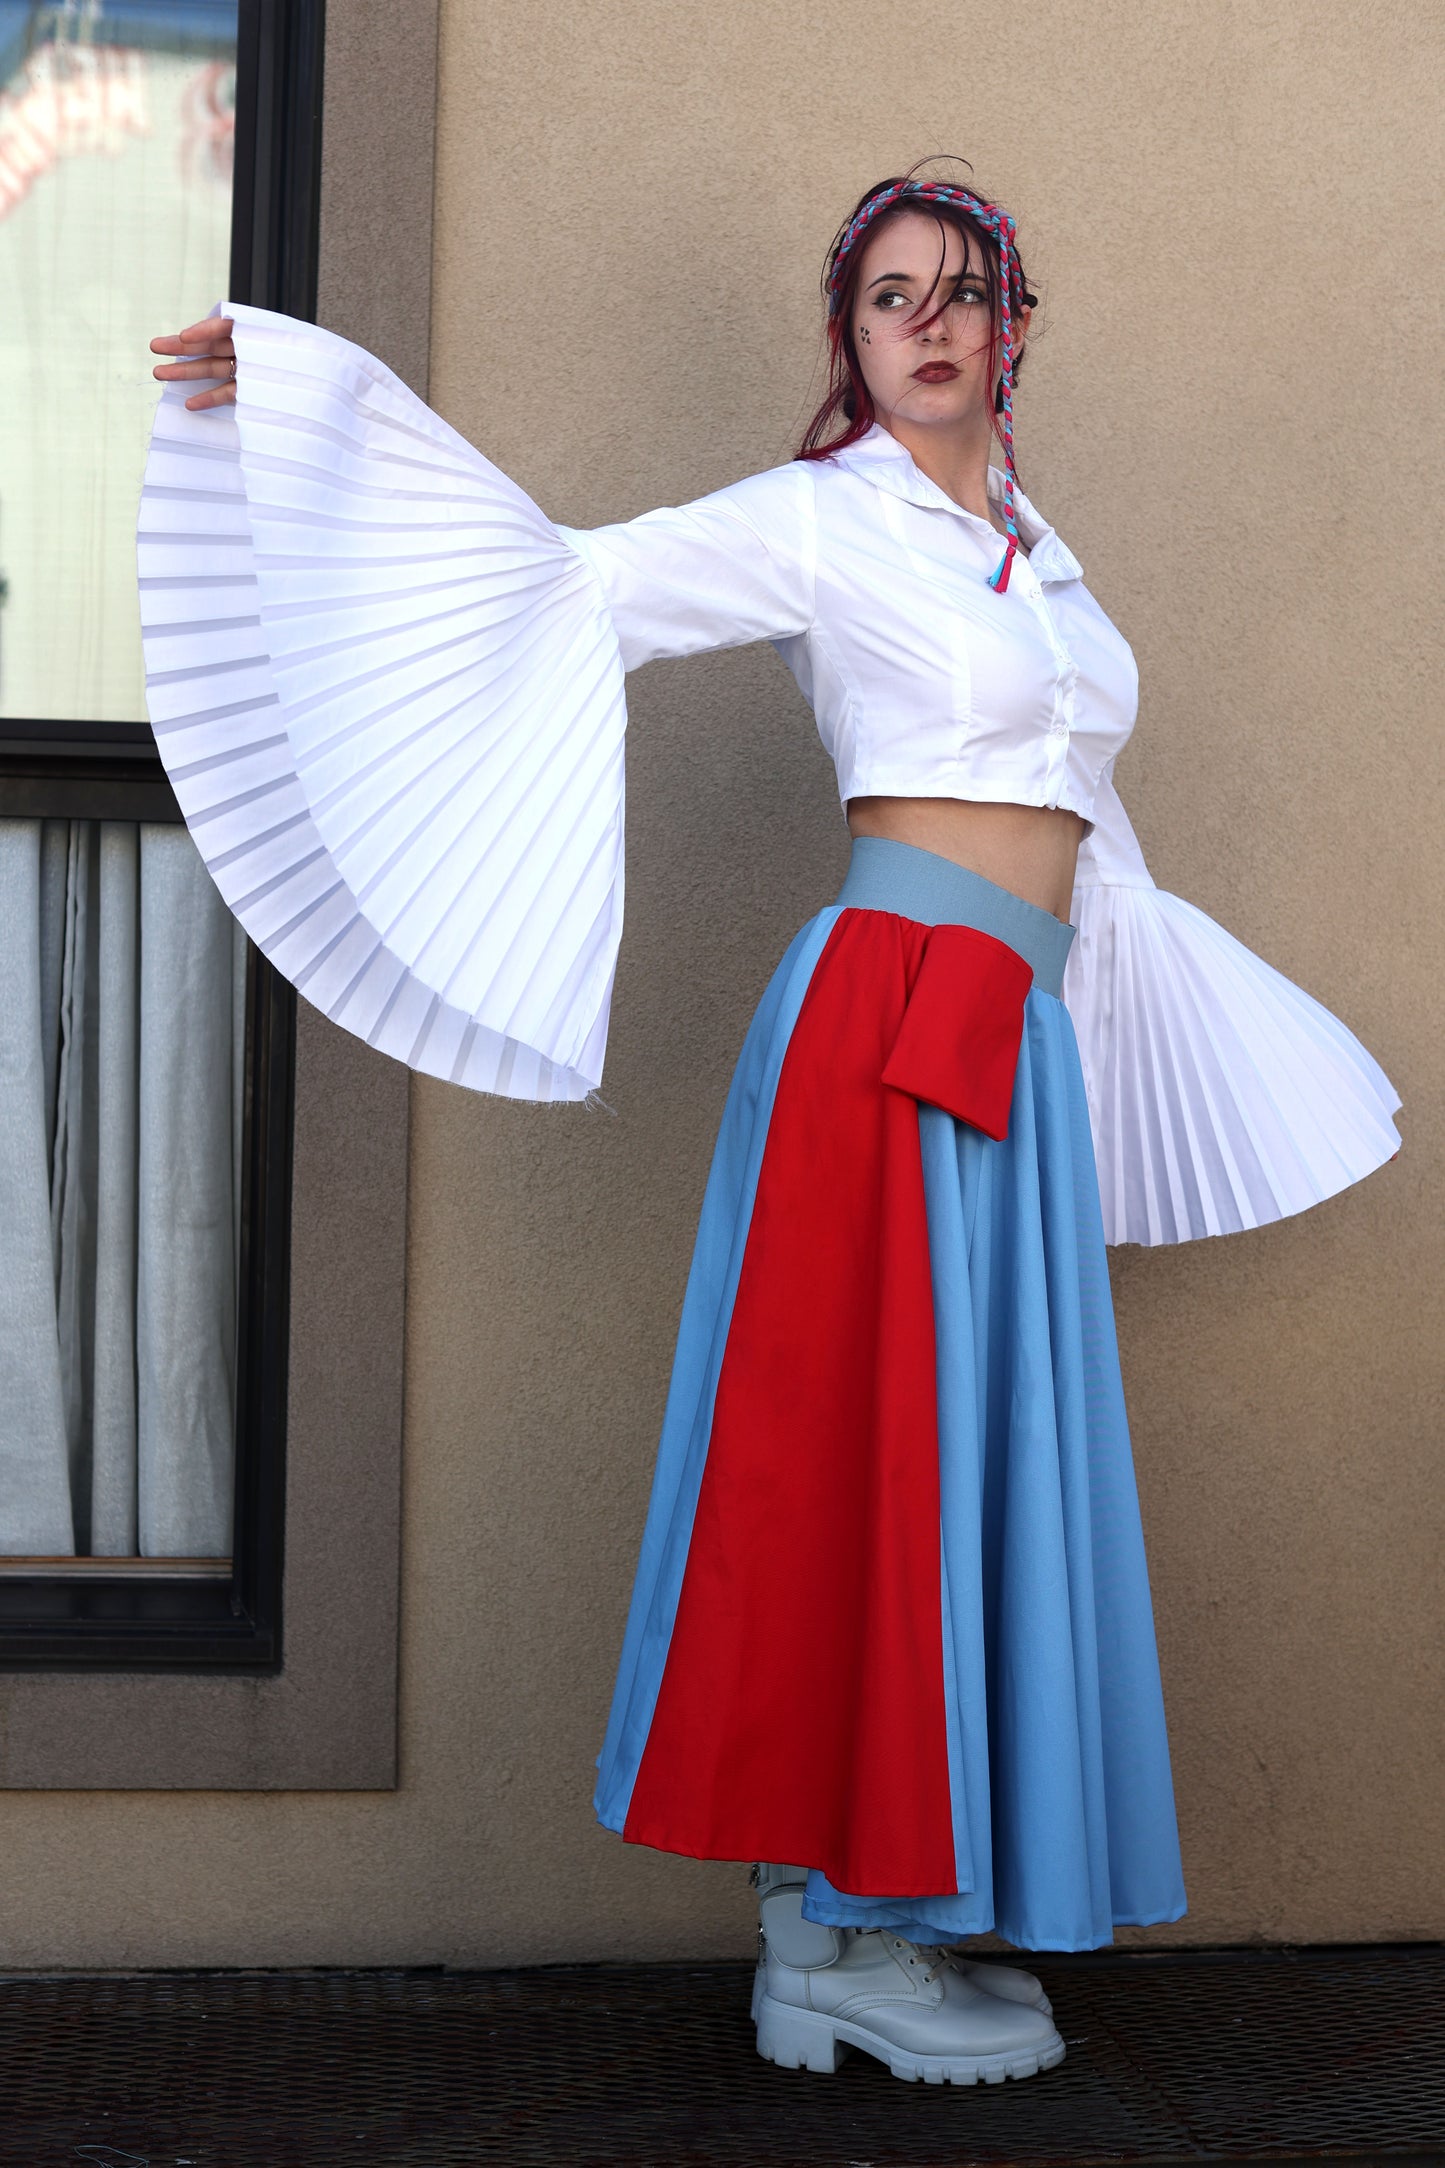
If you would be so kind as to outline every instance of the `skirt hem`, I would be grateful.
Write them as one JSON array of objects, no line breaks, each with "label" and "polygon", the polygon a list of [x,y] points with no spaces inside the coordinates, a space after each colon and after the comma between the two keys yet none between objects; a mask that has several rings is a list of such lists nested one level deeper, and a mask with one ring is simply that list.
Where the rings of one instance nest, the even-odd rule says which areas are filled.
[{"label": "skirt hem", "polygon": [[[1176,1922],[1188,1914],[1187,1899],[1164,1908],[1114,1915],[1110,1933],[1090,1939],[1054,1935],[1030,1936],[1015,1930],[1013,1924],[990,1918],[956,1936],[932,1935],[931,1940],[959,1944],[975,1937],[993,1933],[1021,1952],[1070,1954],[1108,1947],[1113,1944],[1113,1930],[1123,1927],[1147,1928]],[[747,1854],[726,1854],[678,1846],[665,1846],[627,1835],[624,1827],[597,1812],[597,1824],[628,1843],[671,1856],[749,1866],[758,1858],[786,1856],[786,1848],[749,1848]],[[968,1892],[892,1892],[887,1895],[902,1898],[897,1921],[870,1920],[867,1925],[901,1933],[908,1924],[920,1924],[905,1908],[909,1901],[926,1904],[929,1898],[972,1894]],[[847,1896],[836,1906],[810,1896],[805,1901],[803,1914],[817,1924],[850,1927],[859,1923],[846,1917],[829,1918],[829,1912],[844,1914],[848,1908]]]}]

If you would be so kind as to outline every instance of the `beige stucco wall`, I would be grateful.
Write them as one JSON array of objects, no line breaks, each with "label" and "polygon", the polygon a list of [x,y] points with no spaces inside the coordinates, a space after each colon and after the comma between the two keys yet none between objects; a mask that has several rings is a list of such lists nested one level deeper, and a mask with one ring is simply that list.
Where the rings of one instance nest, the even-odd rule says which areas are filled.
[{"label": "beige stucco wall", "polygon": [[[1442,1935],[1438,1441],[1445,1244],[1436,883],[1442,816],[1435,695],[1444,657],[1432,601],[1441,499],[1437,241],[1445,39],[1434,11],[1297,0],[1286,7],[1043,1],[1009,16],[930,0],[716,0],[444,1],[430,389],[440,409],[565,520],[603,520],[700,491],[788,453],[817,349],[813,280],[829,230],[863,184],[926,150],[958,147],[1017,210],[1045,309],[1019,406],[1024,477],[1137,647],[1145,686],[1140,735],[1121,776],[1156,871],[1334,1006],[1384,1059],[1408,1100],[1408,1150],[1396,1166],[1306,1219],[1247,1237],[1119,1259],[1118,1303],[1178,1782],[1191,1916],[1153,1942]],[[830,772],[781,665],[754,651],[651,670],[633,681],[628,928],[602,1114],[501,1106],[428,1081],[414,1086],[399,1790],[386,1795],[20,1794],[0,1796],[4,1964],[526,1961],[562,1956],[743,1953],[751,1917],[741,1871],[637,1852],[593,1827],[589,1798],[710,1138],[749,1009],[795,925],[832,892],[845,852]],[[358,237],[334,177],[376,116],[377,82],[332,70],[327,319],[358,332],[378,291],[398,360],[414,365],[385,223],[356,163]],[[336,26],[386,16],[378,0],[334,0]]]},{"label": "beige stucco wall", "polygon": [[[1440,856],[1434,531],[1441,499],[1440,298],[1428,274],[1440,198],[1440,24],[1422,9],[1044,4],[1012,12],[1002,53],[993,13],[925,0],[729,6],[601,0],[579,12],[506,0],[444,9],[432,391],[447,416],[563,519],[586,524],[690,496],[789,453],[817,352],[816,270],[832,226],[864,184],[933,148],[958,148],[1016,211],[1045,308],[1019,402],[1023,474],[1139,652],[1142,724],[1121,776],[1156,871],[1347,1017],[1392,1070],[1409,1103],[1409,1150],[1394,1168],[1301,1222],[1177,1251],[1122,1255],[1116,1284],[1174,1750],[1191,1916],[1151,1939],[1343,1938],[1445,1933],[1438,1648],[1442,1273],[1441,1006],[1429,957]],[[616,1919],[630,1949],[742,1949],[747,1908],[735,1870],[628,1852],[589,1827],[587,1782],[606,1703],[710,1137],[750,1006],[799,919],[831,894],[845,853],[829,767],[782,665],[766,649],[653,668],[632,680],[628,925],[605,1092],[616,1119],[536,1114],[415,1086],[408,1451],[413,1635],[447,1634],[448,1670],[425,1689],[473,1790],[478,1932],[511,1948],[503,1918],[545,1920],[549,1947],[603,1949]]]}]

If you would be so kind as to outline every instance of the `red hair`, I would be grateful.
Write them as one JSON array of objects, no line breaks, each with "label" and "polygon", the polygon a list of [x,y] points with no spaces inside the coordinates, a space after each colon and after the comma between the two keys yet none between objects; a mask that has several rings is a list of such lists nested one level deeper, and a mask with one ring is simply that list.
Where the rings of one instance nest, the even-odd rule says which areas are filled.
[{"label": "red hair", "polygon": [[[850,244],[850,230],[873,199],[902,188],[921,171],[917,165],[906,174],[889,178],[867,189],[831,243],[822,278],[823,298],[830,311],[826,327],[829,353],[827,390],[805,431],[796,458],[821,459],[860,440],[876,422],[876,411],[861,370],[852,327],[852,315],[865,239],[904,215],[932,217],[940,229],[940,263],[928,301],[938,293],[944,268],[948,226],[973,243],[988,304],[990,327],[990,376],[996,383],[1001,375],[1003,306],[998,245],[985,226],[961,205],[942,199],[904,195],[878,212]],[[1014,306],[1036,304],[1018,263]],[[994,429],[1002,444],[1004,437],[998,418],[1002,398],[996,393]],[[947,304],[946,298],[923,322],[933,322]],[[1015,374],[1022,359],[1021,351],[1014,361]]]}]

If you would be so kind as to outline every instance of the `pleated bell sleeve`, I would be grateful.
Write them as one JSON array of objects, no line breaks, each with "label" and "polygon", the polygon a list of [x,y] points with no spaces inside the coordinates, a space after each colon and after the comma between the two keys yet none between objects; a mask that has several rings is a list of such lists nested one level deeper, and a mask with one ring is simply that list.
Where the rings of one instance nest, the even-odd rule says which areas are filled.
[{"label": "pleated bell sleeve", "polygon": [[1162,1244],[1253,1228],[1304,1210],[1363,1178],[1393,1157],[1401,1143],[1392,1118],[1401,1099],[1369,1052],[1332,1014],[1189,903],[1155,886],[1108,770],[1095,803],[1095,829],[1082,848],[1072,913],[1077,932],[1063,984],[1081,1053],[1093,1129],[1106,1239],[1111,1243]]},{"label": "pleated bell sleeve", "polygon": [[623,668],[598,580],[526,496],[370,356],[337,336],[265,311],[236,307],[237,406],[190,414],[183,386],[168,386],[157,410],[141,505],[138,552],[149,710],[163,758],[193,836],[225,899],[260,948],[327,1016],[413,1067],[494,1093],[539,1100],[579,1100],[600,1081],[623,906]]},{"label": "pleated bell sleeve", "polygon": [[[327,1016],[412,1067],[488,1092],[541,1101],[584,1099],[601,1079],[624,898],[624,663],[791,633],[807,620],[796,533],[802,496],[797,483],[763,476],[695,504],[587,535],[555,528],[523,493],[366,352],[323,330],[258,309],[234,307],[238,403],[191,414],[184,385],[168,386],[157,410],[141,505],[138,551],[149,713],[184,816],[222,895],[266,956]],[[782,520],[783,545],[763,538],[767,520]]]}]

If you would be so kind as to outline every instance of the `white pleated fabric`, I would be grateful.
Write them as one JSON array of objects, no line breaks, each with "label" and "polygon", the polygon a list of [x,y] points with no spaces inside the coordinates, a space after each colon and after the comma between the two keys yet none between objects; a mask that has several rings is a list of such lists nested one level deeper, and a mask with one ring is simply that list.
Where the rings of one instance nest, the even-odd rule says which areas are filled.
[{"label": "white pleated fabric", "polygon": [[1077,934],[1065,973],[1064,996],[1074,1021],[1085,1074],[1107,1242],[1157,1245],[1253,1228],[1307,1209],[1370,1174],[1394,1156],[1401,1144],[1392,1116],[1402,1102],[1379,1064],[1335,1016],[1191,904],[1155,886],[1109,777],[1096,797],[1095,830],[1083,849],[1072,912]]},{"label": "white pleated fabric", "polygon": [[188,826],[223,895],[259,948],[327,1016],[414,1068],[496,1094],[539,1100],[581,1100],[600,1082],[623,907],[623,670],[597,578],[527,497],[368,354],[330,333],[256,309],[229,305],[238,357],[238,405],[191,414],[182,403],[193,385],[169,386],[157,410],[141,505],[138,551],[149,713]]},{"label": "white pleated fabric", "polygon": [[[582,537],[555,529],[532,502],[367,353],[314,326],[235,307],[239,404],[190,414],[177,385],[159,403],[142,502],[138,557],[151,718],[183,812],[226,901],[264,952],[325,1014],[411,1066],[492,1093],[541,1100],[584,1099],[600,1082],[623,907],[623,626],[638,656],[797,635],[825,586],[823,536],[814,575],[793,574],[812,548],[796,469],[781,470],[694,505]],[[1113,785],[1111,756],[1090,796],[1094,827],[1082,850],[1066,993],[1084,1060],[1108,1240],[1155,1244],[1250,1228],[1319,1203],[1394,1156],[1398,1095],[1343,1024],[1191,906],[1155,888]],[[997,773],[933,779],[930,794],[1066,802],[1016,774],[1016,741],[1059,707],[1052,696],[999,740]],[[1000,682],[1017,690],[1016,653],[1044,608],[1040,593],[1006,621],[991,594],[983,624],[1005,645]],[[1079,583],[1073,558],[1043,566],[1057,610]],[[871,484],[860,501],[872,547],[891,529]],[[900,756],[917,751],[912,711],[883,732]],[[831,606],[848,616],[854,592],[845,580]],[[902,487],[892,454],[876,473]]]}]

